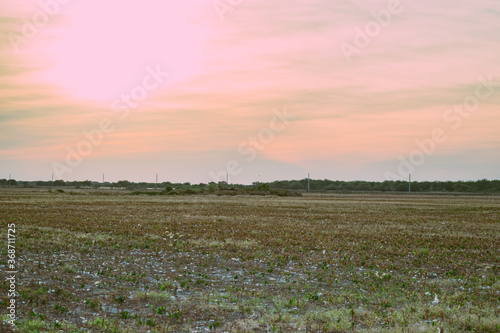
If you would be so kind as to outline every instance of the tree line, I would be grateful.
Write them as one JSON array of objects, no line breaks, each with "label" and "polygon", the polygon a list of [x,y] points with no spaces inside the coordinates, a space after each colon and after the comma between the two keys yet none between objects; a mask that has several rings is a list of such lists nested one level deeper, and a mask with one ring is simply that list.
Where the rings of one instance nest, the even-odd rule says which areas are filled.
[{"label": "tree line", "polygon": [[[51,187],[86,188],[100,188],[104,187],[117,189],[138,190],[156,189],[161,190],[190,190],[187,192],[210,193],[216,190],[256,189],[266,191],[272,190],[305,191],[309,190],[315,192],[409,192],[409,185],[408,181],[385,181],[381,182],[369,181],[342,181],[309,179],[295,180],[282,180],[265,183],[255,182],[251,185],[229,184],[225,182],[192,184],[188,182],[182,183],[162,182],[164,183],[133,182],[122,180],[115,182],[96,182],[88,180],[82,181],[66,181],[62,180],[48,181],[20,181],[13,179],[0,179],[0,186],[27,187]],[[443,192],[500,193],[500,180],[492,180],[483,179],[474,181],[431,181],[411,182],[411,192]]]},{"label": "tree line", "polygon": [[[332,191],[344,192],[348,191],[369,192],[408,192],[410,188],[408,181],[385,181],[381,182],[359,181],[347,181],[317,180],[311,179],[309,182],[309,187],[311,191],[327,192]],[[500,193],[500,180],[489,180],[484,179],[475,181],[423,181],[419,182],[415,181],[411,182],[411,192],[467,192]],[[303,191],[308,189],[308,179],[301,179],[303,180],[275,181],[269,184],[270,188],[294,190],[299,190]]]}]

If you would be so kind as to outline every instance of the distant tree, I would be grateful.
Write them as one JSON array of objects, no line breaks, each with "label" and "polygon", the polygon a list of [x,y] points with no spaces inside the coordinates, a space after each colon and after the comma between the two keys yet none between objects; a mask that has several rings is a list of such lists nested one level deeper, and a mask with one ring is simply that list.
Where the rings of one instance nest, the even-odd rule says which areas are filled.
[{"label": "distant tree", "polygon": [[486,191],[489,186],[489,181],[485,179],[483,179],[475,182],[475,184],[478,190],[481,191]]},{"label": "distant tree", "polygon": [[63,180],[55,180],[54,182],[54,186],[63,186],[65,185],[65,181]]},{"label": "distant tree", "polygon": [[116,183],[117,188],[118,187],[123,188],[127,188],[127,189],[132,187],[132,185],[129,181],[125,180],[121,180]]},{"label": "distant tree", "polygon": [[462,182],[455,182],[453,186],[453,191],[458,192],[466,192],[468,190],[468,186]]},{"label": "distant tree", "polygon": [[270,187],[269,188],[269,184],[265,183],[258,183],[257,188],[258,190],[263,191],[269,191]]},{"label": "distant tree", "polygon": [[429,191],[431,188],[431,184],[428,182],[419,182],[419,189],[422,191]]},{"label": "distant tree", "polygon": [[335,184],[331,183],[332,184],[328,184],[325,188],[324,186],[323,190],[328,191],[332,191],[337,190],[337,186]]},{"label": "distant tree", "polygon": [[422,190],[420,182],[414,181],[412,181],[411,186],[411,191],[414,192],[421,192]]},{"label": "distant tree", "polygon": [[364,182],[358,182],[358,183],[355,187],[356,190],[361,191],[369,191],[371,188],[369,184],[370,183]]},{"label": "distant tree", "polygon": [[408,183],[400,181],[398,181],[395,188],[397,192],[398,191],[401,192],[406,191],[410,190],[409,189]]},{"label": "distant tree", "polygon": [[442,184],[441,184],[443,189],[450,192],[454,190],[454,184],[455,186],[454,182],[448,181],[446,182],[442,182]]},{"label": "distant tree", "polygon": [[345,182],[342,187],[342,190],[350,191],[354,190],[354,186],[353,184],[349,182]]},{"label": "distant tree", "polygon": [[307,182],[304,187],[304,185],[303,182],[299,181],[292,181],[289,188],[293,190],[303,190],[307,189]]},{"label": "distant tree", "polygon": [[208,189],[207,189],[209,193],[214,193],[217,189],[217,184],[214,182],[210,182],[208,185]]},{"label": "distant tree", "polygon": [[496,192],[500,192],[500,180],[495,180],[491,181],[491,185],[493,189],[494,188]]}]

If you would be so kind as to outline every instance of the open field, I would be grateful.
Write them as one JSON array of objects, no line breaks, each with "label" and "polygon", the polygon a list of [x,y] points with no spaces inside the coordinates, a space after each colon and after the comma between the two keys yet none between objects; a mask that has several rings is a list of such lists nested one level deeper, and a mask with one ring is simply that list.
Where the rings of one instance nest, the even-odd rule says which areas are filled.
[{"label": "open field", "polygon": [[[328,195],[310,194],[291,198],[252,196],[134,196],[121,192],[97,192],[93,190],[61,193],[44,190],[0,190],[0,222],[5,237],[8,224],[16,224],[16,254],[18,262],[18,331],[29,332],[336,332],[500,332],[499,238],[500,232],[500,196],[370,195]],[[2,278],[1,296],[3,315],[8,304],[8,283]],[[7,238],[2,236],[2,271],[7,271]]]}]

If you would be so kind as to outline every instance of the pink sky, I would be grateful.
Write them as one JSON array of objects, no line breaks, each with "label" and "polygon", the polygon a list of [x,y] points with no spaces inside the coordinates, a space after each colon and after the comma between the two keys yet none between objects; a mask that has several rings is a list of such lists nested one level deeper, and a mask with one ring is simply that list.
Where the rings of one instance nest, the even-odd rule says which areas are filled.
[{"label": "pink sky", "polygon": [[[343,0],[243,0],[225,13],[218,13],[213,3],[224,4],[226,0],[143,1],[51,0],[1,0],[0,8],[0,178],[31,179],[49,179],[53,173],[65,180],[99,180],[105,172],[107,180],[153,181],[157,172],[161,181],[210,182],[210,172],[224,174],[229,161],[237,161],[238,172],[231,171],[230,181],[237,183],[305,178],[309,172],[312,178],[382,180],[402,169],[400,159],[419,155],[415,140],[428,140],[435,129],[441,129],[447,137],[412,170],[414,180],[500,179],[500,61],[500,2],[492,0],[418,1],[401,0],[389,23],[368,37],[369,42],[346,60],[341,47],[342,43],[355,46],[356,31],[376,22],[372,13],[390,10],[390,1]],[[97,130],[102,119],[109,119],[115,130],[103,134],[101,143],[91,144],[91,153],[82,156],[77,166],[70,166],[66,160],[69,150],[90,143],[82,132]],[[238,147],[252,148],[251,138],[268,132],[276,110],[285,110],[293,117],[281,131],[274,131],[270,140],[259,141],[255,157],[239,152]],[[488,96],[466,117],[447,111],[473,97],[480,83],[480,77],[493,79]],[[123,118],[123,109],[113,110],[112,103],[134,92],[147,92]],[[169,76],[156,82],[147,68],[168,72]],[[39,18],[37,31],[28,36],[26,26]],[[144,90],[144,82],[155,85],[154,89]],[[47,4],[45,15],[40,3]]]}]

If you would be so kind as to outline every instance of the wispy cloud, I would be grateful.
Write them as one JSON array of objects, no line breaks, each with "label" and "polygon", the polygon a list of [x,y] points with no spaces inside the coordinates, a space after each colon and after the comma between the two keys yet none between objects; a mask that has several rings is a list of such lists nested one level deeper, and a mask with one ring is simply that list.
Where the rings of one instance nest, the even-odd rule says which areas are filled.
[{"label": "wispy cloud", "polygon": [[[196,179],[210,181],[205,174],[234,157],[237,144],[266,125],[274,108],[288,105],[297,116],[292,125],[262,151],[257,162],[237,178],[244,183],[253,181],[258,170],[268,167],[273,178],[303,176],[306,171],[328,178],[380,179],[385,171],[398,163],[398,156],[410,152],[415,139],[424,138],[435,128],[450,126],[441,119],[444,112],[475,90],[479,76],[491,75],[500,83],[500,4],[494,0],[466,1],[401,1],[402,11],[348,64],[339,47],[340,42],[352,42],[357,30],[373,19],[373,13],[387,8],[388,1],[335,0],[246,1],[227,14],[223,23],[208,0],[191,0],[175,6],[156,0],[139,3],[76,1],[62,7],[58,16],[16,54],[6,36],[22,29],[23,19],[40,9],[36,3],[28,4],[7,0],[0,4],[0,103],[0,171],[7,174],[14,168],[23,174],[17,178],[49,178],[50,162],[64,156],[66,146],[77,142],[83,130],[95,127],[103,117],[114,117],[110,103],[141,82],[145,66],[159,64],[172,74],[170,81],[153,92],[124,122],[116,123],[116,127],[70,177],[91,178],[97,168],[124,168],[123,161],[139,170],[169,168],[194,172]],[[445,142],[420,170],[422,177],[432,177],[428,168],[453,169],[448,175],[455,178],[500,178],[492,165],[500,164],[496,124],[500,123],[500,88]],[[32,163],[49,163],[48,169],[33,170]],[[475,163],[466,154],[475,149]],[[282,167],[288,168],[289,172],[275,171]],[[446,178],[446,172],[440,171],[438,177]]]}]

